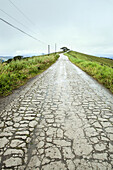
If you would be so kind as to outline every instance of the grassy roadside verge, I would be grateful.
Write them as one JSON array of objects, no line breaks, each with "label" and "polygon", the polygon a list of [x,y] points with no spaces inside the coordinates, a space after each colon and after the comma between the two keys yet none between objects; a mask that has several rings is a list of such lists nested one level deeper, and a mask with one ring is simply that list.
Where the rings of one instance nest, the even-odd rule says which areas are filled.
[{"label": "grassy roadside verge", "polygon": [[44,71],[54,63],[59,58],[59,54],[50,54],[49,56],[45,55],[46,56],[36,56],[19,60],[14,61],[13,59],[10,63],[0,63],[0,96],[8,96],[6,95],[11,94],[13,90],[23,85],[27,82],[27,80],[43,72]]},{"label": "grassy roadside verge", "polygon": [[76,65],[84,71],[86,72],[93,77],[100,83],[102,84],[107,88],[113,93],[113,60],[104,58],[101,58],[97,57],[84,54],[72,51],[69,52],[64,55],[67,55],[70,61]]}]

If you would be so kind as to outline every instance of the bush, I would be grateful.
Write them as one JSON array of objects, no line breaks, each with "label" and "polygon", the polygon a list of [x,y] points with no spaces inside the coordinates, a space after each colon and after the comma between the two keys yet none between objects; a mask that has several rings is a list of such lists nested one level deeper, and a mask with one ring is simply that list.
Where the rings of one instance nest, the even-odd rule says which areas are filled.
[{"label": "bush", "polygon": [[20,60],[24,57],[22,56],[16,56],[12,59],[16,61],[16,60]]},{"label": "bush", "polygon": [[13,60],[11,59],[9,59],[5,62],[8,63],[9,63]]}]

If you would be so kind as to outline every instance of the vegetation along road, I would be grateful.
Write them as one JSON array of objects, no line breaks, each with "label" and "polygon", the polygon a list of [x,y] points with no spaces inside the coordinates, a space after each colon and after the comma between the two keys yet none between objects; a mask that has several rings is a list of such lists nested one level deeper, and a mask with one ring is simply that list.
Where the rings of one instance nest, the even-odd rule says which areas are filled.
[{"label": "vegetation along road", "polygon": [[1,119],[0,124],[0,169],[37,170],[102,170],[109,170],[113,169],[113,95],[95,80],[81,70],[69,61],[68,57],[61,54],[57,62],[44,72],[31,81],[29,85],[20,92],[18,97],[14,101],[7,105],[7,107],[1,111],[0,115]]}]

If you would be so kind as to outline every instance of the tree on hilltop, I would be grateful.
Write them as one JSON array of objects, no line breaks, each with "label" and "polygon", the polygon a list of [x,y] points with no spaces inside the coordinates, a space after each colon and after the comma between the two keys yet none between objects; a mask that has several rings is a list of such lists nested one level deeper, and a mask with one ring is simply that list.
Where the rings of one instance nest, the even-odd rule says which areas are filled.
[{"label": "tree on hilltop", "polygon": [[71,49],[69,49],[66,47],[64,47],[60,48],[64,51],[62,52],[66,52],[70,50]]}]

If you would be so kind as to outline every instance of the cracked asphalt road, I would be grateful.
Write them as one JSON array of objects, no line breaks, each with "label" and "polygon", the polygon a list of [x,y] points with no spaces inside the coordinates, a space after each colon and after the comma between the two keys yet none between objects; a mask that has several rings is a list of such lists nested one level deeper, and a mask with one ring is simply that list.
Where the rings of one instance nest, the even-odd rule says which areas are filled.
[{"label": "cracked asphalt road", "polygon": [[113,169],[113,95],[89,76],[71,63],[65,55],[61,55],[58,61],[45,72],[32,81],[27,87],[22,90],[18,97],[5,108],[0,114],[0,169],[29,170],[102,170],[109,170]]}]

